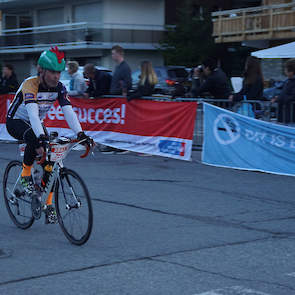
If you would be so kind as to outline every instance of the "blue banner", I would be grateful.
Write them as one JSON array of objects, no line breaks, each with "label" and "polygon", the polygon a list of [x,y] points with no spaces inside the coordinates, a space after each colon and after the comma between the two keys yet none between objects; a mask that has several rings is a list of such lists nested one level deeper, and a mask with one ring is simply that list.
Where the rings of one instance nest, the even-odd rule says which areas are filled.
[{"label": "blue banner", "polygon": [[202,160],[204,164],[248,170],[253,170],[288,175],[295,175],[295,128],[284,126],[250,118],[206,103],[204,103],[204,138]]}]

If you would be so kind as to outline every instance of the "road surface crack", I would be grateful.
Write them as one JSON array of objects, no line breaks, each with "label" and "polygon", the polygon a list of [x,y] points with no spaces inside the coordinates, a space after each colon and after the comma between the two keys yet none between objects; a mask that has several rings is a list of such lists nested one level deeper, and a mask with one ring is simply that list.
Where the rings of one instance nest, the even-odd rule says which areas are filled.
[{"label": "road surface crack", "polygon": [[248,240],[230,243],[218,244],[200,248],[182,250],[164,253],[134,258],[118,261],[114,261],[106,263],[96,264],[79,268],[60,271],[43,274],[16,279],[2,282],[0,282],[0,286],[8,285],[22,282],[27,281],[39,279],[71,273],[77,272],[81,272],[105,267],[109,267],[117,265],[135,262],[146,261],[153,259],[160,259],[160,257],[164,257],[187,253],[200,251],[225,247],[232,246],[236,246],[246,244],[259,242],[269,240],[269,238],[262,238],[260,239]]},{"label": "road surface crack", "polygon": [[154,209],[140,206],[132,204],[122,202],[107,200],[96,198],[92,198],[93,201],[95,201],[114,205],[123,206],[140,210],[142,210],[154,213],[188,219],[220,227],[229,227],[238,229],[242,229],[250,231],[254,231],[268,234],[278,236],[285,235],[291,236],[295,236],[295,232],[279,232],[265,229],[261,229],[242,224],[239,222],[237,223],[223,220],[219,218],[213,217],[204,216],[200,216],[170,212],[158,209]]}]

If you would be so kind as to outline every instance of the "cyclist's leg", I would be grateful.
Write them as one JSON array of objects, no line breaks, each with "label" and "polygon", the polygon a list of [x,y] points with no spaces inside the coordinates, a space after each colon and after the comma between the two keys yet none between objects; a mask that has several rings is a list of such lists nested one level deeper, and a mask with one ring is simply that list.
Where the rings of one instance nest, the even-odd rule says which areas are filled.
[{"label": "cyclist's leg", "polygon": [[55,208],[53,205],[53,195],[54,185],[53,187],[47,198],[46,203],[47,211],[46,209],[45,219],[45,223],[48,224],[54,224],[58,222],[58,220]]},{"label": "cyclist's leg", "polygon": [[38,141],[29,123],[25,121],[18,119],[13,119],[7,118],[7,124],[6,122],[7,129],[10,135],[19,140],[24,140],[26,143],[25,153],[24,154],[23,167],[21,175],[21,181],[25,189],[28,193],[32,192],[33,188],[32,176],[31,175],[31,170],[34,160],[36,156],[36,149],[38,146]]}]

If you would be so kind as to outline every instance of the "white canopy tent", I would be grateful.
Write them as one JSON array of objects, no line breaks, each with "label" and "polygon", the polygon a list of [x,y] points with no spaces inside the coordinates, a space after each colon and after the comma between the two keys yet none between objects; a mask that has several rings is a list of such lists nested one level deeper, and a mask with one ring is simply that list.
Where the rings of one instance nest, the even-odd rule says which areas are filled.
[{"label": "white canopy tent", "polygon": [[286,44],[270,48],[257,51],[251,53],[251,55],[260,58],[295,58],[295,42],[291,42]]}]

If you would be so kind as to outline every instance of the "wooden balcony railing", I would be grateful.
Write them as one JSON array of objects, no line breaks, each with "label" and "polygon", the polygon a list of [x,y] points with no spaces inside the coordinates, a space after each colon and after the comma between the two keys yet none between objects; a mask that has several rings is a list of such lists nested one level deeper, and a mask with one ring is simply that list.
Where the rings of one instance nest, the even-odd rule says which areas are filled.
[{"label": "wooden balcony railing", "polygon": [[263,6],[241,9],[222,11],[212,13],[213,21],[213,34],[216,43],[235,42],[239,42],[249,40],[284,39],[295,38],[295,3],[287,3],[289,4],[284,4]]}]

